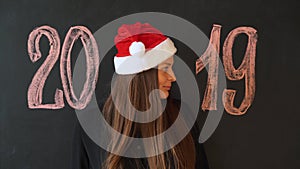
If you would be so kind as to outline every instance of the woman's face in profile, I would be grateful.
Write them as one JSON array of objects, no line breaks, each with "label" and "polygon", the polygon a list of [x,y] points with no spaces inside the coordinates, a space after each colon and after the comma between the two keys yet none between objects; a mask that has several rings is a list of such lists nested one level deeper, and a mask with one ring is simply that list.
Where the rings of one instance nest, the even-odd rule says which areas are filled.
[{"label": "woman's face in profile", "polygon": [[158,83],[160,91],[160,96],[162,99],[166,99],[169,95],[169,91],[171,87],[172,83],[172,82],[176,81],[176,78],[172,68],[174,61],[174,60],[173,56],[163,62],[158,65]]}]

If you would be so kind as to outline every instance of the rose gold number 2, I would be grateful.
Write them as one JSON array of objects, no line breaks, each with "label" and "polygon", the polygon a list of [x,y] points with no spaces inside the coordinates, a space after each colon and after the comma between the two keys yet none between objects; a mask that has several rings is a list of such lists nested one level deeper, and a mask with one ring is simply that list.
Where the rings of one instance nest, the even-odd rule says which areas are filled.
[{"label": "rose gold number 2", "polygon": [[59,36],[57,32],[54,28],[47,26],[42,26],[35,29],[30,33],[28,40],[28,53],[30,58],[33,63],[37,61],[41,58],[41,53],[39,49],[39,44],[40,38],[44,35],[48,38],[50,46],[49,53],[44,62],[38,70],[34,76],[30,85],[28,89],[28,107],[32,109],[42,108],[43,109],[59,109],[64,107],[63,94],[62,90],[56,89],[54,100],[55,104],[42,104],[42,99],[43,89],[46,80],[51,70],[59,57],[60,47],[60,41]]}]

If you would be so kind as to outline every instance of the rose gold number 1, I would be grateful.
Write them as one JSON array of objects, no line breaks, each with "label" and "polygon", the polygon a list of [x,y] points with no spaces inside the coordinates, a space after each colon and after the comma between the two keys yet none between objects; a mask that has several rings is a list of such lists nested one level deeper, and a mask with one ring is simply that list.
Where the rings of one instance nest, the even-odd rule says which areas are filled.
[{"label": "rose gold number 1", "polygon": [[218,55],[220,48],[220,37],[221,25],[214,24],[211,33],[210,37],[210,41],[207,49],[202,56],[197,59],[196,64],[196,74],[197,74],[204,69],[206,65],[209,65],[208,71],[208,75],[207,84],[206,88],[202,105],[202,110],[216,110],[217,100],[217,96],[218,76],[219,59]]}]

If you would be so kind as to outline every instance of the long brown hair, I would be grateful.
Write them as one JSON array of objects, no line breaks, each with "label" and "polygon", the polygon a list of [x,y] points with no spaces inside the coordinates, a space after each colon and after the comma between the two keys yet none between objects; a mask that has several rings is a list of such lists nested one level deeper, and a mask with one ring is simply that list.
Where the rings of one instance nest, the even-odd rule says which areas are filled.
[{"label": "long brown hair", "polygon": [[[173,103],[171,99],[167,99],[167,105],[162,115],[152,122],[146,123],[139,123],[129,120],[120,114],[115,106],[117,104],[123,106],[122,111],[130,112],[135,111],[123,101],[128,98],[127,93],[128,90],[124,84],[130,79],[129,94],[130,101],[134,108],[140,111],[144,111],[149,109],[150,105],[149,97],[155,97],[153,99],[156,103],[151,102],[154,105],[160,105],[155,107],[156,111],[162,111],[161,100],[159,96],[155,95],[148,95],[151,91],[158,88],[158,74],[157,69],[151,69],[137,74],[132,78],[127,75],[117,75],[114,82],[112,90],[116,89],[117,93],[115,96],[110,95],[104,105],[103,110],[104,116],[107,122],[116,130],[122,134],[132,137],[149,137],[157,135],[163,132],[170,127],[175,120],[178,114],[179,106]],[[194,142],[191,134],[189,133],[181,142],[166,152],[152,157],[147,158],[148,165],[150,169],[169,169],[173,166],[177,169],[195,169],[195,155],[196,157]],[[126,167],[129,162],[136,168],[142,168],[142,164],[140,159],[123,157],[109,152],[103,167],[105,169],[122,169]],[[122,148],[123,143],[126,144],[124,140],[119,140],[120,144],[114,145],[118,150],[123,151]],[[157,149],[162,148],[162,145],[155,145]]]}]

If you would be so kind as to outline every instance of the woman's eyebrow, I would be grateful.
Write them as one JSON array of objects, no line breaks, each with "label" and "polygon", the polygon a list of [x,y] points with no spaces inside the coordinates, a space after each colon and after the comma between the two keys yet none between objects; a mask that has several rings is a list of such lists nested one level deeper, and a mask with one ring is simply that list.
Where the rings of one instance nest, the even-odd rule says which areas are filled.
[{"label": "woman's eyebrow", "polygon": [[170,63],[162,63],[169,66],[172,64]]}]

